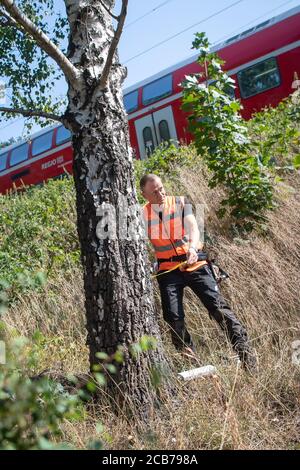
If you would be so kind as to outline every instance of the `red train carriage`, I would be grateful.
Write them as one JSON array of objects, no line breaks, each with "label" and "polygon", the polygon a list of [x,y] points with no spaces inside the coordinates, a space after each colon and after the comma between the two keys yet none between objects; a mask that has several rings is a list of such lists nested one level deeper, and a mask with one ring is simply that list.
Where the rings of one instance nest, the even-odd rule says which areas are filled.
[{"label": "red train carriage", "polygon": [[[249,119],[252,114],[268,105],[276,105],[284,98],[290,95],[294,91],[292,87],[296,74],[300,74],[300,6],[281,15],[264,22],[218,45],[213,48],[225,62],[224,70],[236,81],[235,97],[240,99],[244,108],[242,113],[244,118]],[[162,141],[170,139],[190,141],[191,137],[188,132],[186,118],[180,108],[182,95],[180,84],[186,75],[199,72],[200,68],[196,61],[197,55],[191,58],[173,66],[125,90],[124,95],[124,100],[128,115],[131,143],[136,152],[137,158],[144,158]]]},{"label": "red train carriage", "polygon": [[14,144],[1,150],[0,157],[0,192],[4,194],[12,189],[33,184],[41,183],[50,178],[54,178],[67,173],[72,173],[73,152],[71,144],[71,134],[67,129],[62,126],[54,126],[43,130],[33,136],[30,141]]},{"label": "red train carriage", "polygon": [[[262,23],[214,47],[225,63],[225,69],[236,82],[235,96],[243,103],[243,117],[247,119],[256,111],[268,105],[276,106],[281,100],[292,93],[296,75],[300,75],[300,6]],[[159,73],[129,88],[124,91],[124,101],[128,116],[131,143],[137,158],[145,158],[160,143],[171,139],[189,142],[191,137],[187,130],[186,117],[180,108],[182,95],[180,84],[186,75],[200,71],[195,56]],[[30,184],[37,184],[50,178],[58,177],[66,172],[72,173],[72,152],[70,132],[61,126],[46,129],[33,136],[29,142],[18,143],[0,151],[0,192],[5,193],[12,188]]]}]

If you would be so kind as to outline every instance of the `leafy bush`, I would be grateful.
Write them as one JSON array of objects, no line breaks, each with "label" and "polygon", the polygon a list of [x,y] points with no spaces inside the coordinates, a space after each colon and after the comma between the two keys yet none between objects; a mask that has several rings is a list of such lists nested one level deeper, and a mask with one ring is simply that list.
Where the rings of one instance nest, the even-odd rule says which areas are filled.
[{"label": "leafy bush", "polygon": [[210,182],[210,187],[215,187],[220,184],[225,185],[228,195],[221,203],[222,207],[219,212],[220,217],[225,215],[227,206],[230,210],[230,214],[238,220],[239,224],[251,229],[254,221],[262,221],[264,210],[273,208],[272,196],[273,192],[270,175],[265,161],[261,161],[250,141],[247,125],[243,120],[239,113],[241,106],[238,100],[232,100],[228,94],[228,90],[234,88],[234,82],[222,69],[223,61],[214,53],[210,53],[210,45],[204,33],[197,34],[192,47],[198,49],[200,54],[197,61],[203,72],[187,77],[183,84],[183,109],[188,112],[189,127],[194,136],[198,154],[204,158],[212,175]]},{"label": "leafy bush", "polygon": [[[80,421],[85,418],[85,402],[89,400],[93,394],[97,394],[98,390],[106,386],[107,382],[107,377],[116,374],[118,365],[124,363],[124,350],[120,347],[111,357],[103,352],[96,353],[99,363],[93,366],[93,373],[77,392],[71,395],[61,384],[46,377],[37,378],[32,380],[27,376],[38,360],[35,349],[35,342],[39,343],[43,339],[40,334],[37,334],[33,344],[24,338],[19,337],[10,343],[8,360],[5,365],[0,365],[0,449],[11,450],[46,449],[67,449],[71,447],[66,443],[55,444],[62,438],[61,426],[65,420],[72,421]],[[139,341],[129,346],[129,351],[135,359],[140,355],[156,348],[156,339],[148,336],[142,336]],[[153,364],[153,368],[149,371],[151,383],[155,387],[159,387],[163,378],[160,370]],[[86,443],[88,449],[101,449],[103,444],[99,439],[94,439]],[[78,379],[70,377],[66,382],[78,384]],[[96,429],[104,435],[101,423],[97,423]]]},{"label": "leafy bush", "polygon": [[55,276],[56,269],[61,268],[67,273],[74,264],[79,264],[80,253],[76,227],[75,201],[73,181],[66,179],[59,181],[50,181],[40,187],[31,187],[23,193],[18,193],[7,196],[0,196],[0,277],[11,284],[12,289],[30,289],[39,285],[47,274],[48,277]]}]

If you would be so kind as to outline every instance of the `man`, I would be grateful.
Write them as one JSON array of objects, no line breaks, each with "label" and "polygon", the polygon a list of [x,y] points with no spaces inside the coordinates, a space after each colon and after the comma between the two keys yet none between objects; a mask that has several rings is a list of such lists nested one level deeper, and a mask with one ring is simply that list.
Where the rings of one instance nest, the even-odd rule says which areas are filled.
[{"label": "man", "polygon": [[246,331],[234,314],[219,291],[218,284],[206,260],[201,258],[202,245],[196,220],[192,212],[191,205],[186,203],[184,197],[167,196],[160,178],[153,174],[146,174],[141,178],[140,185],[141,193],[148,202],[143,209],[149,239],[153,245],[158,266],[158,274],[157,278],[160,290],[164,320],[169,324],[171,333],[172,342],[177,349],[191,356],[194,356],[194,346],[191,336],[186,327],[185,323],[183,305],[183,293],[186,286],[190,287],[202,302],[208,311],[210,316],[215,319],[227,336],[245,368],[254,371],[256,366],[255,357],[250,348]]}]

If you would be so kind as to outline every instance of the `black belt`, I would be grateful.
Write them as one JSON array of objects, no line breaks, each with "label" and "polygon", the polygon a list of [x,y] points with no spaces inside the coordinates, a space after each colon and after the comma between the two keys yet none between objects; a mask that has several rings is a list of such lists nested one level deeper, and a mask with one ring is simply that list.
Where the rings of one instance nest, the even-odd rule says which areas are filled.
[{"label": "black belt", "polygon": [[[177,262],[184,261],[187,259],[187,255],[186,254],[184,255],[180,255],[162,259],[162,258],[157,259],[158,264],[159,263],[168,262]],[[198,257],[198,261],[208,260],[207,259],[208,257],[206,252],[200,251],[198,252],[197,253]]]}]

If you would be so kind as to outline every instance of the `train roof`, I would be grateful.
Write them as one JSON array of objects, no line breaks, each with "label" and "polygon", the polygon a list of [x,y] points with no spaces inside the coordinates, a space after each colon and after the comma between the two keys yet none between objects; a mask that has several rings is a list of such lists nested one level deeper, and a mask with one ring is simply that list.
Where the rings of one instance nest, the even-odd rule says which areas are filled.
[{"label": "train roof", "polygon": [[[288,18],[300,13],[300,5],[278,15],[273,17],[269,19],[226,40],[217,44],[211,48],[211,52],[215,52],[226,47],[246,38],[249,37],[259,31],[262,31]],[[192,63],[196,61],[198,57],[198,54],[194,54],[194,55],[167,68],[135,84],[128,87],[123,91],[124,95],[125,95],[172,72],[176,70]]]}]

